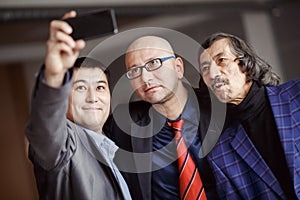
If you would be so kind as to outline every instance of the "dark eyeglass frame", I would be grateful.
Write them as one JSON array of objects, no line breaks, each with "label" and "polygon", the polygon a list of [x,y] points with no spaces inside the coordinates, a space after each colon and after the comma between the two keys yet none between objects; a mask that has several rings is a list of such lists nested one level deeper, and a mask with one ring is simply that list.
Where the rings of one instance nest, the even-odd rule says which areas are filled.
[{"label": "dark eyeglass frame", "polygon": [[[172,58],[177,58],[174,56],[167,56],[169,57],[157,58],[153,59],[147,62],[142,66],[136,67],[134,67],[128,70],[126,73],[127,78],[130,80],[140,77],[142,74],[142,69],[145,68],[148,72],[157,70],[158,69],[162,66],[163,62]],[[148,68],[149,63],[153,62],[154,61],[156,60],[159,60],[161,64],[157,68],[151,69]],[[134,77],[131,77],[130,74],[133,70],[138,70],[136,69],[140,69],[140,74]]]}]

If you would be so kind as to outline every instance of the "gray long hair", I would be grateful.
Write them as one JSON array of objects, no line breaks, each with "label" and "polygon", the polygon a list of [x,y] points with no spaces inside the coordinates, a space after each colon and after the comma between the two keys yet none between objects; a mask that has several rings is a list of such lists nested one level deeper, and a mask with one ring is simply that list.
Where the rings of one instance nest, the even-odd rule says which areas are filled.
[{"label": "gray long hair", "polygon": [[224,38],[228,39],[230,48],[232,52],[237,58],[239,61],[239,65],[241,68],[242,72],[246,72],[247,76],[247,81],[256,81],[262,85],[269,86],[277,85],[280,81],[280,77],[273,71],[271,66],[265,61],[257,55],[251,47],[244,41],[238,37],[230,34],[224,33],[216,33],[211,35],[202,43],[202,47],[205,49],[209,48],[213,43],[219,40]]}]

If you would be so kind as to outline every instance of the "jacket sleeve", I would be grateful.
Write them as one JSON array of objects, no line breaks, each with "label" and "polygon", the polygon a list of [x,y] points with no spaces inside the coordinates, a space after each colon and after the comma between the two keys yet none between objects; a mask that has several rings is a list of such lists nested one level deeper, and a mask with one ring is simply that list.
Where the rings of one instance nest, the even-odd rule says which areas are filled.
[{"label": "jacket sleeve", "polygon": [[68,100],[71,87],[70,78],[64,81],[65,83],[59,88],[50,88],[45,82],[43,76],[43,70],[41,70],[37,78],[31,101],[31,105],[29,118],[26,125],[25,132],[30,144],[30,159],[34,158],[34,162],[36,162],[45,169],[48,170],[56,166],[57,164],[67,151],[68,132],[66,115],[68,107]]}]

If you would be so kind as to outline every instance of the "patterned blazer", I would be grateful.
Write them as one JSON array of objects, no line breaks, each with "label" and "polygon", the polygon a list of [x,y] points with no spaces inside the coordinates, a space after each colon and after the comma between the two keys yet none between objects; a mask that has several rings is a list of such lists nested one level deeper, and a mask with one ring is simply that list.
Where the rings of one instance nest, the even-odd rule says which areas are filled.
[{"label": "patterned blazer", "polygon": [[[208,160],[212,168],[216,178],[217,185],[217,189],[221,199],[287,199],[284,194],[280,184],[250,140],[244,130],[241,124],[237,124],[228,128],[222,133],[214,149],[208,154]],[[278,130],[280,139],[282,145],[289,170],[290,176],[293,182],[295,193],[300,200],[300,78],[280,85],[271,87],[266,87],[267,94],[271,105]]]}]

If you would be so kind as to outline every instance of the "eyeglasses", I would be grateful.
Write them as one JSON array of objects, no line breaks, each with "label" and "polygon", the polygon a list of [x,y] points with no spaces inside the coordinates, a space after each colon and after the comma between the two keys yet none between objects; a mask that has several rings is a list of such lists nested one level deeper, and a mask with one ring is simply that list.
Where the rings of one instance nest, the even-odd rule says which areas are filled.
[{"label": "eyeglasses", "polygon": [[153,71],[159,69],[162,65],[163,61],[165,61],[172,58],[175,58],[175,56],[167,56],[169,57],[160,58],[156,58],[147,62],[146,62],[144,66],[136,67],[130,69],[126,72],[127,78],[131,80],[137,78],[137,77],[141,76],[142,72],[143,67],[144,68],[149,72],[149,71]]}]

